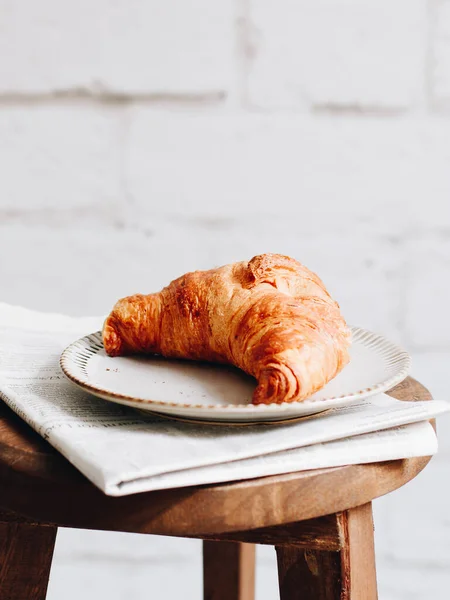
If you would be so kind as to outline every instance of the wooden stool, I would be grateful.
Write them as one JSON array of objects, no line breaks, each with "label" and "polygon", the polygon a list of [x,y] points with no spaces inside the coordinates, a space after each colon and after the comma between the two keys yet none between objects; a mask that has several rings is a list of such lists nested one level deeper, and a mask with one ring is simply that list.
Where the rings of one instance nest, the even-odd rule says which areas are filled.
[{"label": "wooden stool", "polygon": [[[58,453],[4,405],[0,403],[0,540],[0,600],[41,600],[45,599],[57,526],[155,534],[203,539],[204,598],[208,600],[251,600],[254,595],[254,544],[268,544],[276,547],[281,600],[372,600],[377,598],[371,500],[399,487],[417,475],[429,461],[427,457],[309,471],[231,483],[152,492],[117,498],[107,497],[88,481]],[[430,400],[430,393],[410,377],[390,392],[395,398],[413,400]]]}]

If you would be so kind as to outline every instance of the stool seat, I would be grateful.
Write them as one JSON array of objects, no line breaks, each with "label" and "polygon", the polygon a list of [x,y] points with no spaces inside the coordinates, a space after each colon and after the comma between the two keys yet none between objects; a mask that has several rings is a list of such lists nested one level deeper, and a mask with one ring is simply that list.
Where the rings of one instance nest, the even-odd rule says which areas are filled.
[{"label": "stool seat", "polygon": [[[208,597],[246,600],[252,597],[251,582],[242,573],[244,562],[251,573],[247,544],[229,544],[233,542],[269,543],[277,546],[281,599],[297,598],[297,574],[307,581],[312,572],[320,573],[322,568],[329,573],[336,569],[335,595],[318,595],[317,590],[308,594],[303,590],[301,598],[348,598],[369,600],[376,597],[376,584],[365,584],[350,591],[350,583],[341,581],[342,563],[349,560],[350,538],[362,531],[371,538],[371,500],[401,486],[416,476],[428,463],[429,457],[412,458],[372,464],[348,466],[271,476],[245,481],[142,493],[123,497],[108,497],[96,488],[65,459],[9,409],[0,402],[0,507],[4,509],[3,522],[7,525],[32,523],[55,530],[57,526],[202,538],[206,540],[225,540],[218,545],[224,550],[215,553],[217,542],[206,542],[205,567],[205,593],[220,580],[214,569],[231,552],[238,566],[233,570],[238,574],[233,590],[225,585],[227,595],[221,595],[216,590]],[[408,378],[388,393],[399,400],[428,400],[432,397],[423,386],[412,378]],[[28,587],[24,599],[45,598],[45,584],[34,596]],[[309,563],[312,553],[317,552],[320,560],[313,569]],[[337,566],[323,558],[326,553],[338,558]],[[297,573],[293,584],[288,574]],[[3,542],[0,537],[0,562]]]},{"label": "stool seat", "polygon": [[[368,502],[401,486],[414,477],[425,467],[430,458],[416,458],[363,465],[339,467],[265,477],[246,481],[151,492],[116,498],[106,496],[98,490],[64,458],[2,403],[0,407],[0,484],[2,491],[0,502],[2,506],[41,521],[57,522],[62,526],[185,536],[198,536],[209,533],[222,533],[278,525],[317,517],[345,510]],[[431,398],[429,392],[415,380],[409,378],[389,393],[399,399],[427,400]]]}]

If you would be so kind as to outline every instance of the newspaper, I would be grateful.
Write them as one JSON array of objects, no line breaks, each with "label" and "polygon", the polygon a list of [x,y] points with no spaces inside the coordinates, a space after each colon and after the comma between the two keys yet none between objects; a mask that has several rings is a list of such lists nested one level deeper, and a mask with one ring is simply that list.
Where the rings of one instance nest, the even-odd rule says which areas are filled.
[{"label": "newspaper", "polygon": [[81,336],[101,329],[102,318],[76,318],[41,313],[0,303],[0,397],[20,416],[59,451],[93,483],[107,494],[117,496],[146,491],[236,480],[309,469],[435,454],[437,450],[437,440],[433,429],[427,420],[449,410],[449,405],[441,401],[419,402],[399,402],[382,393],[365,401],[286,425],[233,427],[181,423],[99,399],[79,389],[66,379],[59,366],[60,353],[69,343]]}]

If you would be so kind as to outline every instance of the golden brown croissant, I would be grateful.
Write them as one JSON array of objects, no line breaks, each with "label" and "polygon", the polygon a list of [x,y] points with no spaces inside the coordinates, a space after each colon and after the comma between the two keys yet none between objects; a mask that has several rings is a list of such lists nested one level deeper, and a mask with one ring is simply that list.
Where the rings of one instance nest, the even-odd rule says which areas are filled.
[{"label": "golden brown croissant", "polygon": [[199,271],[186,274],[172,282],[159,293],[147,295],[136,295],[119,300],[106,320],[103,329],[103,341],[107,353],[112,356],[136,353],[155,353],[171,357],[233,364],[256,378],[258,383],[253,396],[253,403],[277,403],[303,400],[321,388],[339,372],[349,359],[350,332],[340,312],[338,304],[332,299],[318,277],[294,259],[277,254],[264,254],[255,257],[248,262],[239,262],[208,271]]}]

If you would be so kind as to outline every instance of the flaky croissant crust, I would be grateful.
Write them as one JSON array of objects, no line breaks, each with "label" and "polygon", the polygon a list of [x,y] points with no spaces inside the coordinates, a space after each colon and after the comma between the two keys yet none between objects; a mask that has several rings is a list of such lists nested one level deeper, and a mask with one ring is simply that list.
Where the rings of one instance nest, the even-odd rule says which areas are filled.
[{"label": "flaky croissant crust", "polygon": [[303,400],[321,388],[337,374],[349,360],[350,331],[340,313],[339,306],[330,296],[319,278],[296,260],[278,254],[264,254],[253,257],[249,262],[239,262],[211,270],[188,273],[175,280],[158,293],[147,295],[135,295],[119,300],[106,320],[103,329],[103,341],[107,353],[112,356],[139,353],[156,353],[168,357],[233,364],[256,378],[258,383],[252,399],[253,403],[277,403]]}]

